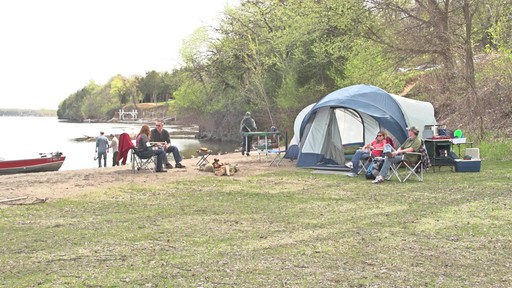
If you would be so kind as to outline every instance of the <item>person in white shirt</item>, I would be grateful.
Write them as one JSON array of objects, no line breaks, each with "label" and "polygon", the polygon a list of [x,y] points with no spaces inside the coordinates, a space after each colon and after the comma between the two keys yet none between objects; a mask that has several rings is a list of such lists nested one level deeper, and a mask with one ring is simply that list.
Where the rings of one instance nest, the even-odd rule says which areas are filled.
[{"label": "person in white shirt", "polygon": [[119,166],[118,155],[118,139],[114,134],[110,134],[110,138],[111,142],[110,143],[110,147],[112,148],[113,156],[112,160],[113,164],[112,166]]}]

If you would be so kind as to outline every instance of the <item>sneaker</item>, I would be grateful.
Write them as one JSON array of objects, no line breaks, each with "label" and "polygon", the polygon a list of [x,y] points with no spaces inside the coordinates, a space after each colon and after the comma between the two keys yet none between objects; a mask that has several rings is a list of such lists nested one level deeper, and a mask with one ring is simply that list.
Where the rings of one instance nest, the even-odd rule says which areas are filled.
[{"label": "sneaker", "polygon": [[373,184],[376,184],[384,182],[384,178],[380,175],[378,175],[375,180],[372,181]]},{"label": "sneaker", "polygon": [[244,156],[245,152],[245,150],[242,150],[241,154],[242,152],[242,156]]},{"label": "sneaker", "polygon": [[176,163],[175,166],[177,168],[187,168],[185,166],[180,163]]},{"label": "sneaker", "polygon": [[155,172],[160,173],[164,173],[168,171],[166,170],[158,170]]},{"label": "sneaker", "polygon": [[166,163],[165,166],[167,169],[172,169],[173,167],[174,166],[170,163]]},{"label": "sneaker", "polygon": [[248,153],[247,151],[246,156],[250,156],[249,151]]},{"label": "sneaker", "polygon": [[358,175],[352,172],[351,172],[346,175],[349,177],[355,177]]},{"label": "sneaker", "polygon": [[344,165],[351,169],[353,168],[353,163],[352,162],[348,162]]}]

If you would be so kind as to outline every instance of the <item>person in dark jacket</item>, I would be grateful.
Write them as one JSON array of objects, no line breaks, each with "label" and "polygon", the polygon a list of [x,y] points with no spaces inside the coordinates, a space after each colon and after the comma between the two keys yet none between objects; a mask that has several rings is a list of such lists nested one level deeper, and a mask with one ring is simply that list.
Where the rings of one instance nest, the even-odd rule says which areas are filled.
[{"label": "person in dark jacket", "polygon": [[[175,168],[185,168],[185,166],[181,164],[182,158],[179,150],[177,146],[171,145],[170,135],[167,130],[163,128],[164,121],[158,119],[155,124],[155,128],[151,130],[151,142],[158,142],[161,149],[167,153],[172,153],[175,161]],[[166,153],[165,161],[166,168],[170,169],[173,168],[172,164],[168,161]]]},{"label": "person in dark jacket", "polygon": [[253,118],[252,119],[251,114],[250,112],[246,112],[240,124],[240,132],[242,135],[242,155],[246,155],[249,156],[250,148],[251,150],[252,140],[252,136],[250,136],[244,137],[243,133],[246,132],[253,132],[257,131],[257,127],[255,122]]}]

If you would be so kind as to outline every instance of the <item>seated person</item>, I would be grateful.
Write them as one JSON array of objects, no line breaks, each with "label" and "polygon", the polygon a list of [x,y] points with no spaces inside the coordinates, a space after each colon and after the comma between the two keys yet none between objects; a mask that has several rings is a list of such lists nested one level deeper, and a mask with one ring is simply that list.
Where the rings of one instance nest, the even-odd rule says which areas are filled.
[{"label": "seated person", "polygon": [[385,139],[386,135],[382,130],[377,133],[376,139],[370,143],[363,146],[362,149],[358,149],[355,153],[351,160],[352,164],[351,172],[346,175],[352,177],[357,176],[359,169],[359,164],[360,160],[370,157],[370,153],[372,157],[380,157],[382,154],[384,146],[386,143]]},{"label": "seated person", "polygon": [[420,130],[414,126],[411,126],[408,130],[409,137],[396,151],[390,152],[386,152],[384,163],[380,172],[376,179],[371,182],[375,184],[382,183],[387,176],[391,163],[398,163],[402,161],[406,161],[413,162],[418,160],[418,155],[406,154],[408,152],[418,152],[421,147],[421,140],[418,136]]},{"label": "seated person", "polygon": [[150,157],[157,156],[156,172],[166,172],[168,171],[163,169],[163,165],[165,158],[165,152],[160,149],[152,149],[152,147],[148,145],[149,139],[150,129],[148,125],[143,125],[139,133],[136,138],[136,148],[139,153],[141,158],[146,159]]},{"label": "seated person", "polygon": [[[177,147],[170,144],[171,142],[169,134],[167,130],[163,128],[163,120],[157,120],[155,126],[157,127],[151,130],[151,142],[159,142],[164,143],[159,146],[165,153],[172,153],[176,163],[175,166],[177,168],[185,168],[185,166],[181,164],[182,158],[179,151]],[[172,164],[168,162],[167,155],[165,155],[165,160],[166,168],[173,168]]]}]

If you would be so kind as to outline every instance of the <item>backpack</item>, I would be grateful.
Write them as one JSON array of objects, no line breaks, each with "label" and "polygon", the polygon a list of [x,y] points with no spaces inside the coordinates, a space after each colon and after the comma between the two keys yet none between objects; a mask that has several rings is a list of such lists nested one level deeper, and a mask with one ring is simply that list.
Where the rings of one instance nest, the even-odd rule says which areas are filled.
[{"label": "backpack", "polygon": [[368,166],[367,171],[365,174],[366,179],[370,180],[374,180],[375,179],[377,175],[379,175],[381,169],[383,165],[383,159],[379,160],[378,159],[374,159],[370,165]]}]

